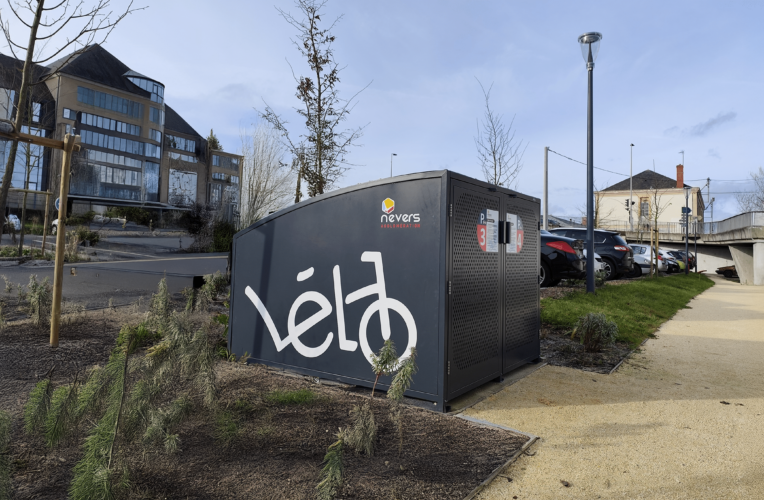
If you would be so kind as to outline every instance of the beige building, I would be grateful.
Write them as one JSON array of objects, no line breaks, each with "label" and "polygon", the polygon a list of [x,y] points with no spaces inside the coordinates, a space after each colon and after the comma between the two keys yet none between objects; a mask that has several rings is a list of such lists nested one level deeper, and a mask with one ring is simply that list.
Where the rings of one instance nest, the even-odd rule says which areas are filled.
[{"label": "beige building", "polygon": [[[165,101],[165,87],[160,81],[132,70],[99,45],[91,45],[75,57],[67,56],[47,67],[39,66],[36,71],[44,80],[50,97],[43,107],[47,136],[62,139],[67,132],[81,135],[82,151],[74,158],[69,193],[70,209],[76,212],[90,210],[101,212],[109,206],[137,206],[158,210],[182,209],[197,203],[206,204],[231,215],[238,212],[242,160],[238,155],[210,149],[206,140],[172,108]],[[60,164],[59,152],[47,153],[37,189],[49,189],[57,173],[50,168]],[[5,66],[13,63],[12,58],[3,57],[0,62]]]},{"label": "beige building", "polygon": [[691,188],[688,205],[691,210],[690,222],[694,216],[698,216],[698,222],[702,222],[705,204],[699,187],[691,187],[684,183],[684,165],[677,165],[677,177],[673,179],[650,170],[644,171],[632,177],[631,182],[632,188],[630,192],[630,178],[626,179],[595,193],[598,216],[598,225],[603,228],[626,229],[629,223],[629,212],[628,207],[631,193],[633,224],[637,224],[655,220],[654,216],[657,210],[659,223],[680,223],[682,218],[682,210],[685,206],[685,187]]}]

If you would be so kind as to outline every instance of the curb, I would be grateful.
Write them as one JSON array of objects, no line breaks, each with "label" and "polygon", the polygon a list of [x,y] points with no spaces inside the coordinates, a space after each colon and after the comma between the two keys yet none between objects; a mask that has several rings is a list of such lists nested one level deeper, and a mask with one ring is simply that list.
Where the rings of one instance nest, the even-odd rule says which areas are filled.
[{"label": "curb", "polygon": [[631,351],[622,359],[619,362],[608,374],[608,375],[612,375],[635,351],[643,346],[651,337],[648,337],[641,342],[637,349],[635,349]]}]

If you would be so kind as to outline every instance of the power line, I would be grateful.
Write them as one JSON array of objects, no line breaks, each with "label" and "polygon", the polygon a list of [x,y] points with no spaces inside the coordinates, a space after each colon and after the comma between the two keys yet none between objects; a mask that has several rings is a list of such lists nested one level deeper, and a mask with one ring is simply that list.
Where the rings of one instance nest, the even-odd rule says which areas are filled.
[{"label": "power line", "polygon": [[[712,177],[711,181],[718,182],[751,182],[754,180],[752,179],[747,179],[727,180],[723,180],[713,179]],[[703,178],[705,179],[701,179],[687,180],[687,182],[706,181],[709,179],[707,178]]]},{"label": "power line", "polygon": [[[586,163],[576,160],[565,155],[559,153],[553,150],[549,149],[548,151],[558,155],[562,157],[572,161],[583,165],[587,165]],[[624,174],[596,167],[593,167],[593,168],[618,175],[621,175],[625,177],[629,177],[629,175]]]}]

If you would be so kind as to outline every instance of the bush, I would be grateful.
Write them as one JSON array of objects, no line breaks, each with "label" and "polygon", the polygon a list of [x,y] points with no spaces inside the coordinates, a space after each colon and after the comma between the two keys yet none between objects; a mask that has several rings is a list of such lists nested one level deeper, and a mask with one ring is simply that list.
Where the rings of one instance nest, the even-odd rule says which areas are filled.
[{"label": "bush", "polygon": [[115,217],[122,218],[139,225],[149,226],[150,221],[158,219],[151,211],[138,207],[110,207],[106,214],[110,217]]},{"label": "bush", "polygon": [[189,208],[190,210],[183,212],[178,222],[181,227],[186,229],[190,235],[194,236],[200,234],[209,224],[213,216],[213,211],[210,206],[197,203]]},{"label": "bush", "polygon": [[84,226],[78,226],[75,231],[77,238],[80,242],[89,241],[91,246],[95,246],[100,240],[100,237],[98,233],[94,231],[91,231],[88,227]]},{"label": "bush", "polygon": [[72,226],[89,225],[92,221],[96,213],[93,211],[88,211],[83,214],[73,214],[69,216],[66,220],[66,225]]},{"label": "bush", "polygon": [[237,232],[236,227],[230,222],[220,220],[215,222],[213,226],[213,238],[211,252],[228,252],[231,247],[234,234]]},{"label": "bush", "polygon": [[618,329],[616,323],[607,319],[605,315],[601,313],[590,313],[578,319],[571,336],[571,339],[578,335],[581,343],[587,352],[596,352],[605,347],[613,344],[618,334]]}]

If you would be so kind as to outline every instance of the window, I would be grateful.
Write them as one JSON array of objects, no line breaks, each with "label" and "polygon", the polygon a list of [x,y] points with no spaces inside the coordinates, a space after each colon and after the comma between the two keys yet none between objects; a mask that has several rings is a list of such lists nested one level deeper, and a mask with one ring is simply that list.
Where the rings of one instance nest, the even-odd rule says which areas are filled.
[{"label": "window", "polygon": [[159,199],[158,195],[159,185],[159,170],[160,164],[148,161],[145,164],[143,179],[144,184],[145,201],[158,201]]},{"label": "window", "polygon": [[234,184],[239,184],[239,178],[238,176],[234,176],[232,175],[230,179],[230,182]]},{"label": "window", "polygon": [[238,171],[238,158],[226,157],[228,156],[213,155],[213,165]]},{"label": "window", "polygon": [[150,107],[150,120],[155,123],[159,124],[160,126],[164,126],[164,111],[154,107]]},{"label": "window", "polygon": [[228,175],[223,173],[217,172],[213,172],[212,174],[212,178],[215,180],[219,180],[226,181],[228,176]]},{"label": "window", "polygon": [[141,173],[134,171],[100,165],[93,165],[96,169],[98,177],[102,183],[117,184],[129,186],[141,186]]},{"label": "window", "polygon": [[88,144],[108,149],[112,149],[138,155],[143,155],[159,159],[161,155],[159,146],[123,138],[111,136],[88,130],[83,130],[81,133],[81,139],[84,144]]},{"label": "window", "polygon": [[151,101],[159,103],[163,103],[163,97],[164,87],[160,84],[150,80],[142,78],[134,77],[127,77],[130,81],[139,87],[151,93]]},{"label": "window", "polygon": [[173,152],[168,152],[169,158],[172,159],[177,159],[185,161],[191,163],[196,163],[198,158],[191,156],[177,153]]},{"label": "window", "polygon": [[220,204],[222,197],[222,184],[210,184],[210,199],[209,201],[212,206],[216,207]]},{"label": "window", "polygon": [[8,119],[8,120],[12,119],[13,113],[13,107],[15,96],[15,91],[7,89],[0,88],[0,118]]},{"label": "window", "polygon": [[117,112],[131,116],[138,119],[143,119],[143,104],[127,99],[83,87],[78,87],[78,101],[90,105]]},{"label": "window", "polygon": [[196,141],[176,136],[169,134],[165,134],[166,142],[166,146],[170,148],[183,150],[188,152],[195,153],[196,151]]},{"label": "window", "polygon": [[142,165],[142,160],[139,160],[110,153],[100,151],[88,150],[87,153],[89,160],[103,162],[112,163],[140,169]]},{"label": "window", "polygon": [[76,118],[76,112],[70,109],[64,107],[63,112],[63,117],[67,119],[75,120]]},{"label": "window", "polygon": [[[137,136],[141,136],[141,127],[137,125],[134,125],[95,115],[83,112],[81,112],[81,122],[91,126],[119,132]],[[76,114],[74,111],[65,109],[64,114],[65,119],[67,116],[66,112],[68,111],[73,120]]]},{"label": "window", "polygon": [[154,129],[150,129],[150,138],[155,141],[160,142],[161,142],[162,134],[160,131]]},{"label": "window", "polygon": [[40,119],[41,107],[41,103],[34,103],[33,101],[32,106],[32,121],[38,123],[39,123]]},{"label": "window", "polygon": [[640,198],[640,217],[648,218],[649,216],[649,199],[647,198]]}]

